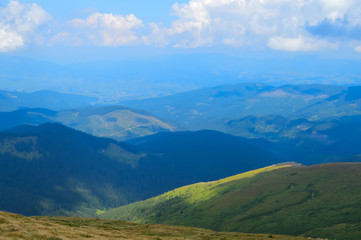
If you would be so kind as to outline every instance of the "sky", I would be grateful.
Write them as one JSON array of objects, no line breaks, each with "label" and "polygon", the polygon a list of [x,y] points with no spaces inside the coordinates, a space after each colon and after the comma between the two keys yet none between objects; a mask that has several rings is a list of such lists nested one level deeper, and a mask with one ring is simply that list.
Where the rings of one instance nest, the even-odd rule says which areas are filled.
[{"label": "sky", "polygon": [[[105,0],[52,1],[46,0],[0,0],[0,62],[6,62],[8,67],[0,73],[1,89],[24,90],[35,90],[43,88],[60,88],[64,91],[70,91],[69,83],[82,81],[82,88],[86,87],[87,79],[96,85],[122,81],[136,89],[135,81],[146,81],[150,86],[161,79],[163,85],[176,85],[180,90],[206,86],[204,78],[210,79],[208,85],[237,82],[242,74],[249,76],[246,80],[260,80],[275,75],[287,75],[287,79],[309,79],[316,83],[361,84],[358,67],[361,63],[361,1],[355,0],[178,0],[133,1]],[[137,79],[128,77],[133,73],[129,72],[123,76],[110,74],[107,79],[94,80],[91,76],[72,76],[69,65],[79,64],[84,68],[88,62],[98,62],[99,69],[115,73],[118,65],[132,60],[132,67],[138,72],[155,62],[155,68],[172,61],[176,66],[175,74],[171,79],[163,80],[170,75],[167,69],[157,69],[165,74],[151,72]],[[66,65],[61,71],[65,77],[61,80],[57,74],[41,68],[43,62]],[[347,73],[336,73],[327,66],[332,65],[347,69]],[[104,67],[106,61],[119,62],[114,68]],[[35,61],[39,61],[36,68],[38,73],[31,72]],[[309,65],[318,65],[318,70],[311,66],[303,68],[302,64]],[[16,76],[21,66],[24,75]],[[32,83],[35,78],[44,80]]]}]

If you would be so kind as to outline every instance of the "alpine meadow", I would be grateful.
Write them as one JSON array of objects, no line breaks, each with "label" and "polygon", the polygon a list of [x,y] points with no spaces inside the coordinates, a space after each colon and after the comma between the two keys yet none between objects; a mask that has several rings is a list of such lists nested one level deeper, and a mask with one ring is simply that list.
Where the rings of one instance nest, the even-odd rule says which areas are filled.
[{"label": "alpine meadow", "polygon": [[268,239],[291,240],[313,239],[334,240],[361,240],[361,2],[353,0],[198,0],[134,1],[98,0],[86,1],[0,0],[0,239],[11,240],[129,239],[162,240],[264,240]]}]

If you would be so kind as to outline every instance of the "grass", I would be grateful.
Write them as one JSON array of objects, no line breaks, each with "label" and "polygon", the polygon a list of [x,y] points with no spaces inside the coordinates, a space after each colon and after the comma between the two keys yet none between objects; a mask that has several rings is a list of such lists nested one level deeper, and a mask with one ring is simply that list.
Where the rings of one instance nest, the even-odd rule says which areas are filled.
[{"label": "grass", "polygon": [[[190,213],[188,217],[194,217],[189,209],[201,203],[231,191],[234,187],[233,183],[237,183],[242,180],[247,182],[258,174],[268,172],[273,170],[295,166],[294,162],[285,164],[275,165],[243,173],[216,181],[199,183],[181,187],[150,199],[144,201],[133,203],[123,207],[113,209],[100,214],[100,217],[110,219],[117,219],[128,220],[141,223],[152,222],[159,222],[163,211],[168,213],[171,212],[177,216],[179,211],[183,214],[184,210]],[[169,217],[166,213],[164,221],[167,223]],[[173,224],[179,224],[177,217],[176,221],[170,221]]]},{"label": "grass", "polygon": [[282,168],[294,166],[294,163],[287,163],[285,164],[275,165],[268,167],[262,168],[229,177],[216,181],[201,183],[194,184],[182,187],[166,193],[161,195],[154,198],[155,201],[161,201],[173,199],[177,197],[181,197],[185,199],[187,203],[192,204],[202,201],[208,200],[220,193],[219,192],[219,188],[231,182],[253,177],[260,173],[271,171]]},{"label": "grass", "polygon": [[101,220],[97,219],[81,218],[51,217],[25,217],[0,211],[0,239],[6,240],[15,239],[44,240],[97,239],[101,240],[106,239],[158,240],[185,240],[189,239],[196,240],[263,240],[267,239],[292,240],[301,240],[306,238],[298,237],[293,237],[277,235],[263,234],[222,233],[204,229],[188,227],[162,225],[144,224],[138,224],[120,221]]},{"label": "grass", "polygon": [[275,166],[254,171],[213,182],[196,184],[177,189],[154,198],[108,211],[100,217],[111,219],[127,220],[142,223],[158,223],[201,227],[220,231],[282,234],[298,236],[317,237],[333,239],[353,239],[357,240],[361,239],[361,188],[361,163],[344,163],[342,164],[328,164],[312,166],[287,167],[287,165]]}]

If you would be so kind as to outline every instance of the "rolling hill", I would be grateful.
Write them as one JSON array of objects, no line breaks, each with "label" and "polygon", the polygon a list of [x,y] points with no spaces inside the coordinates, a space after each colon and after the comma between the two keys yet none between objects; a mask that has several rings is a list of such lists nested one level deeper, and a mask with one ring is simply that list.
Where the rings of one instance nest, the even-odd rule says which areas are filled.
[{"label": "rolling hill", "polygon": [[265,138],[272,141],[302,137],[312,129],[321,125],[332,124],[332,120],[361,115],[361,87],[355,86],[307,85],[287,85],[276,87],[268,85],[247,83],[248,84],[227,85],[196,90],[163,97],[122,102],[120,106],[104,106],[76,108],[72,107],[65,110],[64,106],[72,106],[71,101],[82,106],[87,103],[74,97],[76,96],[69,95],[46,91],[25,94],[5,92],[0,93],[0,106],[5,107],[13,106],[6,101],[15,101],[20,106],[44,107],[44,104],[55,110],[58,106],[54,99],[65,103],[61,111],[52,112],[44,109],[26,109],[9,113],[0,113],[3,119],[8,119],[6,124],[1,124],[0,130],[16,126],[13,124],[37,124],[51,121],[58,122],[93,135],[112,138],[121,141],[165,131],[191,130],[193,131],[207,129],[219,131],[229,134],[249,138]]},{"label": "rolling hill", "polygon": [[22,109],[10,112],[0,112],[0,131],[15,127],[19,125],[26,124],[37,125],[49,122],[58,122],[81,131],[100,137],[106,137],[121,141],[136,137],[140,137],[164,131],[172,131],[176,129],[175,125],[167,123],[147,112],[120,106],[100,106],[96,107],[86,107],[70,110],[54,111],[46,109],[37,108],[29,109]]},{"label": "rolling hill", "polygon": [[90,107],[58,112],[57,121],[81,131],[83,131],[96,136],[112,138],[119,141],[123,141],[129,139],[149,135],[160,132],[174,131],[178,129],[175,124],[171,124],[160,119],[148,112],[140,110],[119,106],[105,106],[101,107]]},{"label": "rolling hill", "polygon": [[[144,141],[143,145],[133,146],[110,139],[95,137],[55,123],[49,123],[38,126],[22,126],[0,133],[0,210],[29,215],[61,215],[94,216],[96,211],[119,206],[151,197],[181,186],[201,181],[208,181],[271,164],[280,160],[254,146],[243,139],[212,131],[169,133],[172,136],[156,141]],[[154,136],[162,138],[169,134],[161,133]],[[154,144],[157,148],[146,147],[146,144]]]},{"label": "rolling hill", "polygon": [[331,162],[343,161],[348,158],[361,154],[361,115],[346,116],[316,121],[312,121],[302,118],[291,120],[279,115],[268,115],[266,116],[249,116],[239,119],[227,122],[225,132],[231,132],[238,136],[242,136],[253,142],[258,147],[286,161],[291,160],[308,165]]},{"label": "rolling hill", "polygon": [[[216,143],[214,147],[221,142],[223,142],[223,148],[227,148],[231,156],[237,147],[231,144],[236,141],[248,143],[280,159],[284,162],[291,160],[307,165],[311,165],[330,162],[341,162],[351,158],[356,155],[361,155],[361,118],[359,114],[354,116],[346,116],[334,119],[319,121],[310,121],[303,119],[289,120],[281,116],[253,117],[247,117],[238,125],[242,125],[243,133],[249,133],[248,138],[231,136],[227,134],[215,134],[213,140],[211,137],[207,140]],[[186,146],[190,143],[196,141],[200,142],[204,140],[191,137],[191,132],[183,132],[178,133],[161,133],[136,139],[129,140],[128,143],[133,144],[144,151],[157,152],[167,151],[167,149],[172,149],[173,143],[177,142],[178,156],[182,156],[183,152],[194,151],[196,155],[198,148],[192,149],[187,148],[182,151],[181,146]],[[215,153],[221,160],[229,155]],[[181,139],[180,136],[185,136],[189,134],[189,141],[187,138]],[[257,168],[252,166],[248,170]],[[205,134],[207,131],[199,131]],[[228,140],[223,139],[226,135]],[[215,131],[208,131],[215,133]],[[255,150],[250,149],[251,152]]]},{"label": "rolling hill", "polygon": [[[283,129],[278,132],[256,133],[259,137],[263,136],[273,141],[273,148],[269,150],[274,152],[278,157],[285,159],[290,159],[308,165],[331,162],[343,161],[356,155],[361,154],[361,118],[358,114],[354,116],[348,116],[327,120],[311,122],[304,119],[299,119],[286,122]],[[258,126],[257,129],[262,129],[263,124],[254,124]],[[277,125],[276,121],[273,121],[274,126]]]},{"label": "rolling hill", "polygon": [[238,133],[237,129],[228,128],[227,124],[231,121],[240,119],[250,116],[280,115],[290,120],[294,120],[302,118],[312,121],[324,120],[349,115],[361,115],[361,87],[353,86],[348,87],[344,86],[318,85],[286,85],[277,87],[263,84],[244,83],[246,84],[226,85],[210,88],[201,89],[158,98],[121,102],[122,105],[147,110],[164,119],[168,119],[179,124],[186,129],[192,130],[209,129],[226,132],[234,135]]},{"label": "rolling hill", "polygon": [[50,239],[54,240],[67,239],[96,239],[100,240],[119,239],[148,240],[174,240],[178,239],[199,240],[209,239],[216,240],[222,240],[226,239],[233,240],[264,240],[268,239],[289,240],[302,240],[306,238],[266,234],[223,233],[199,228],[183,227],[163,225],[136,224],[127,222],[100,220],[101,219],[54,217],[25,217],[0,211],[0,238],[4,240],[19,239],[29,240],[38,239]]},{"label": "rolling hill", "polygon": [[361,194],[359,190],[361,186],[361,163],[339,163],[308,166],[292,163],[287,163],[256,170],[216,181],[196,184],[179,188],[150,199],[107,211],[100,217],[110,219],[119,219],[144,223],[159,223],[202,227],[220,231],[259,233],[271,233],[317,237],[332,239],[360,239]]}]

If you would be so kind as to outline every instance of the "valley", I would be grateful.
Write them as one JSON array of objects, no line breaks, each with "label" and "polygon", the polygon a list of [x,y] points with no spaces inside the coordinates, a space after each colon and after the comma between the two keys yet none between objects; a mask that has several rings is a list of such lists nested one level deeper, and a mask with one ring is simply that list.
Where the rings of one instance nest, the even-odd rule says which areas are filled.
[{"label": "valley", "polygon": [[[159,98],[123,102],[119,105],[99,105],[70,108],[62,107],[53,108],[35,103],[28,108],[0,112],[0,210],[28,216],[45,216],[41,217],[15,217],[20,221],[24,221],[43,227],[49,220],[55,229],[44,229],[45,236],[65,227],[81,227],[78,237],[101,238],[101,235],[92,235],[96,229],[102,229],[104,239],[110,239],[114,236],[127,236],[133,239],[148,239],[138,233],[152,225],[134,225],[130,223],[112,221],[118,220],[149,224],[160,224],[165,233],[158,233],[155,226],[150,239],[172,239],[181,235],[188,239],[267,239],[270,233],[274,238],[284,239],[276,234],[300,237],[315,237],[331,239],[359,239],[359,196],[361,141],[361,97],[358,87],[348,87],[324,85],[288,85],[277,87],[260,84],[241,84],[202,89]],[[211,230],[189,230],[179,226],[198,227]],[[124,234],[122,225],[136,229]],[[31,239],[31,230],[26,230],[24,239]],[[3,213],[3,220],[16,216]],[[11,240],[11,231],[7,230],[5,237]],[[71,239],[71,235],[64,235],[60,239]],[[47,91],[46,97],[51,99],[52,93]],[[91,219],[80,219],[75,217],[87,217]],[[232,234],[240,231],[246,234]]]},{"label": "valley", "polygon": [[361,240],[361,0],[203,0],[141,1],[94,0],[90,1],[2,0],[0,4],[0,240],[75,240],[79,239],[186,240]]}]

